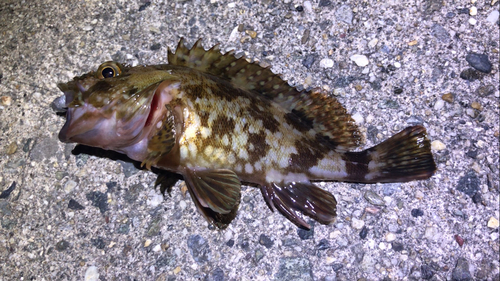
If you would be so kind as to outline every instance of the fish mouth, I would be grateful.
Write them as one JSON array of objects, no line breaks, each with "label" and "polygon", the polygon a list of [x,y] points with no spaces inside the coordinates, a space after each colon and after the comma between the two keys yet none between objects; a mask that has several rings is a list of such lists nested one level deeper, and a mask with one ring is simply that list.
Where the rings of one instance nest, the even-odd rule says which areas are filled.
[{"label": "fish mouth", "polygon": [[53,101],[52,108],[60,115],[65,115],[66,121],[64,125],[59,132],[58,137],[61,142],[69,143],[73,142],[108,149],[119,150],[139,142],[156,123],[160,113],[160,99],[156,89],[159,85],[152,85],[147,89],[143,90],[141,106],[137,106],[137,99],[131,98],[126,100],[122,99],[112,100],[110,103],[103,106],[97,106],[81,97],[87,95],[88,90],[80,83],[76,80],[65,84],[59,84],[58,87],[64,94]]}]

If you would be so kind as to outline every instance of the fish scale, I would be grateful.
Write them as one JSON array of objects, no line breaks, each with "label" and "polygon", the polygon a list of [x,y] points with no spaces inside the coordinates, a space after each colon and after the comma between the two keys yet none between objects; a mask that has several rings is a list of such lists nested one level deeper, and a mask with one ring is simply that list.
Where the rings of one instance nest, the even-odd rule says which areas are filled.
[{"label": "fish scale", "polygon": [[58,85],[66,95],[67,119],[58,136],[62,142],[74,142],[120,152],[150,168],[159,168],[158,184],[162,185],[161,190],[170,190],[173,181],[166,176],[172,172],[182,175],[193,200],[201,214],[210,222],[223,229],[236,217],[240,201],[242,182],[258,187],[271,210],[277,210],[299,227],[310,228],[303,216],[308,216],[324,224],[333,223],[336,217],[336,199],[331,193],[317,187],[313,181],[340,181],[365,183],[398,182],[428,179],[436,169],[424,126],[409,127],[378,145],[360,152],[349,152],[348,149],[356,147],[361,141],[360,133],[352,118],[337,100],[321,90],[299,91],[269,69],[235,56],[232,52],[221,54],[217,45],[206,51],[199,40],[189,49],[181,39],[175,52],[168,51],[168,64],[161,65],[128,67],[115,62],[105,62],[97,70]]}]

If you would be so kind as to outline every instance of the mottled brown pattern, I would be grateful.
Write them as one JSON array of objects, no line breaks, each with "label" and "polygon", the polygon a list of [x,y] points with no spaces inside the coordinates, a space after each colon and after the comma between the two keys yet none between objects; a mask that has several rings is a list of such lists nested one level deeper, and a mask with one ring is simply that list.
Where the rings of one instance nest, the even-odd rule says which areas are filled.
[{"label": "mottled brown pattern", "polygon": [[348,174],[351,181],[355,181],[363,178],[369,171],[368,164],[371,159],[365,150],[364,152],[355,152],[342,155],[342,159],[345,161],[347,174]]},{"label": "mottled brown pattern", "polygon": [[253,147],[253,150],[249,150],[249,157],[248,162],[252,164],[267,156],[270,147],[266,142],[266,137],[265,133],[262,131],[258,133],[250,133],[248,139],[248,144],[247,149],[252,143]]},{"label": "mottled brown pattern", "polygon": [[235,124],[235,120],[232,118],[225,116],[222,115],[217,117],[212,125],[212,132],[213,136],[222,136],[226,134],[230,134],[228,135],[234,134]]},{"label": "mottled brown pattern", "polygon": [[288,169],[295,172],[299,172],[307,170],[317,164],[319,160],[325,156],[325,152],[328,152],[328,150],[321,149],[321,145],[319,148],[317,143],[313,143],[305,138],[295,142],[295,146],[297,150],[297,153],[292,154],[289,163],[290,165]]},{"label": "mottled brown pattern", "polygon": [[272,133],[274,133],[278,131],[280,123],[275,119],[275,115],[271,112],[269,110],[269,106],[264,104],[265,103],[261,100],[255,99],[253,104],[257,105],[258,104],[262,106],[263,110],[259,109],[259,107],[255,106],[251,108],[249,108],[249,112],[254,119],[257,120],[262,120],[263,122],[263,128],[261,129],[267,129]]}]

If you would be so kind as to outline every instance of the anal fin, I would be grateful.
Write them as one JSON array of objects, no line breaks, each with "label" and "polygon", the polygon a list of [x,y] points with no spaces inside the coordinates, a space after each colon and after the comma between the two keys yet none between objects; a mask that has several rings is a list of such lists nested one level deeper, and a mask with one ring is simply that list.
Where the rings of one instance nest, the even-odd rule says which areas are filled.
[{"label": "anal fin", "polygon": [[283,184],[271,183],[266,186],[261,186],[261,190],[266,202],[271,209],[277,209],[294,224],[301,228],[310,229],[310,225],[299,215],[301,214],[306,215],[323,224],[329,224],[335,221],[336,215],[336,199],[332,194],[310,183],[293,182]]},{"label": "anal fin", "polygon": [[241,183],[238,177],[233,171],[224,169],[211,169],[196,171],[189,168],[183,175],[190,193],[198,209],[205,217],[209,222],[213,223],[220,228],[225,228],[234,219],[239,205],[241,194]]}]

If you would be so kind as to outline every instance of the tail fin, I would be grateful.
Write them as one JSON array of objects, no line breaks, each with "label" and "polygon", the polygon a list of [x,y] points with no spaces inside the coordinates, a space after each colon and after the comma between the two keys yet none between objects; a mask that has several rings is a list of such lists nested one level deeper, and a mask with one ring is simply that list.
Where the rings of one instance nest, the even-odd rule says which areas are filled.
[{"label": "tail fin", "polygon": [[374,183],[381,182],[385,183],[394,182],[403,182],[426,179],[432,176],[436,170],[436,166],[430,148],[430,143],[426,136],[426,129],[422,126],[418,125],[416,126],[408,127],[380,144],[361,152],[346,153],[345,158],[347,165],[347,171],[349,175],[347,181],[367,183]]}]

